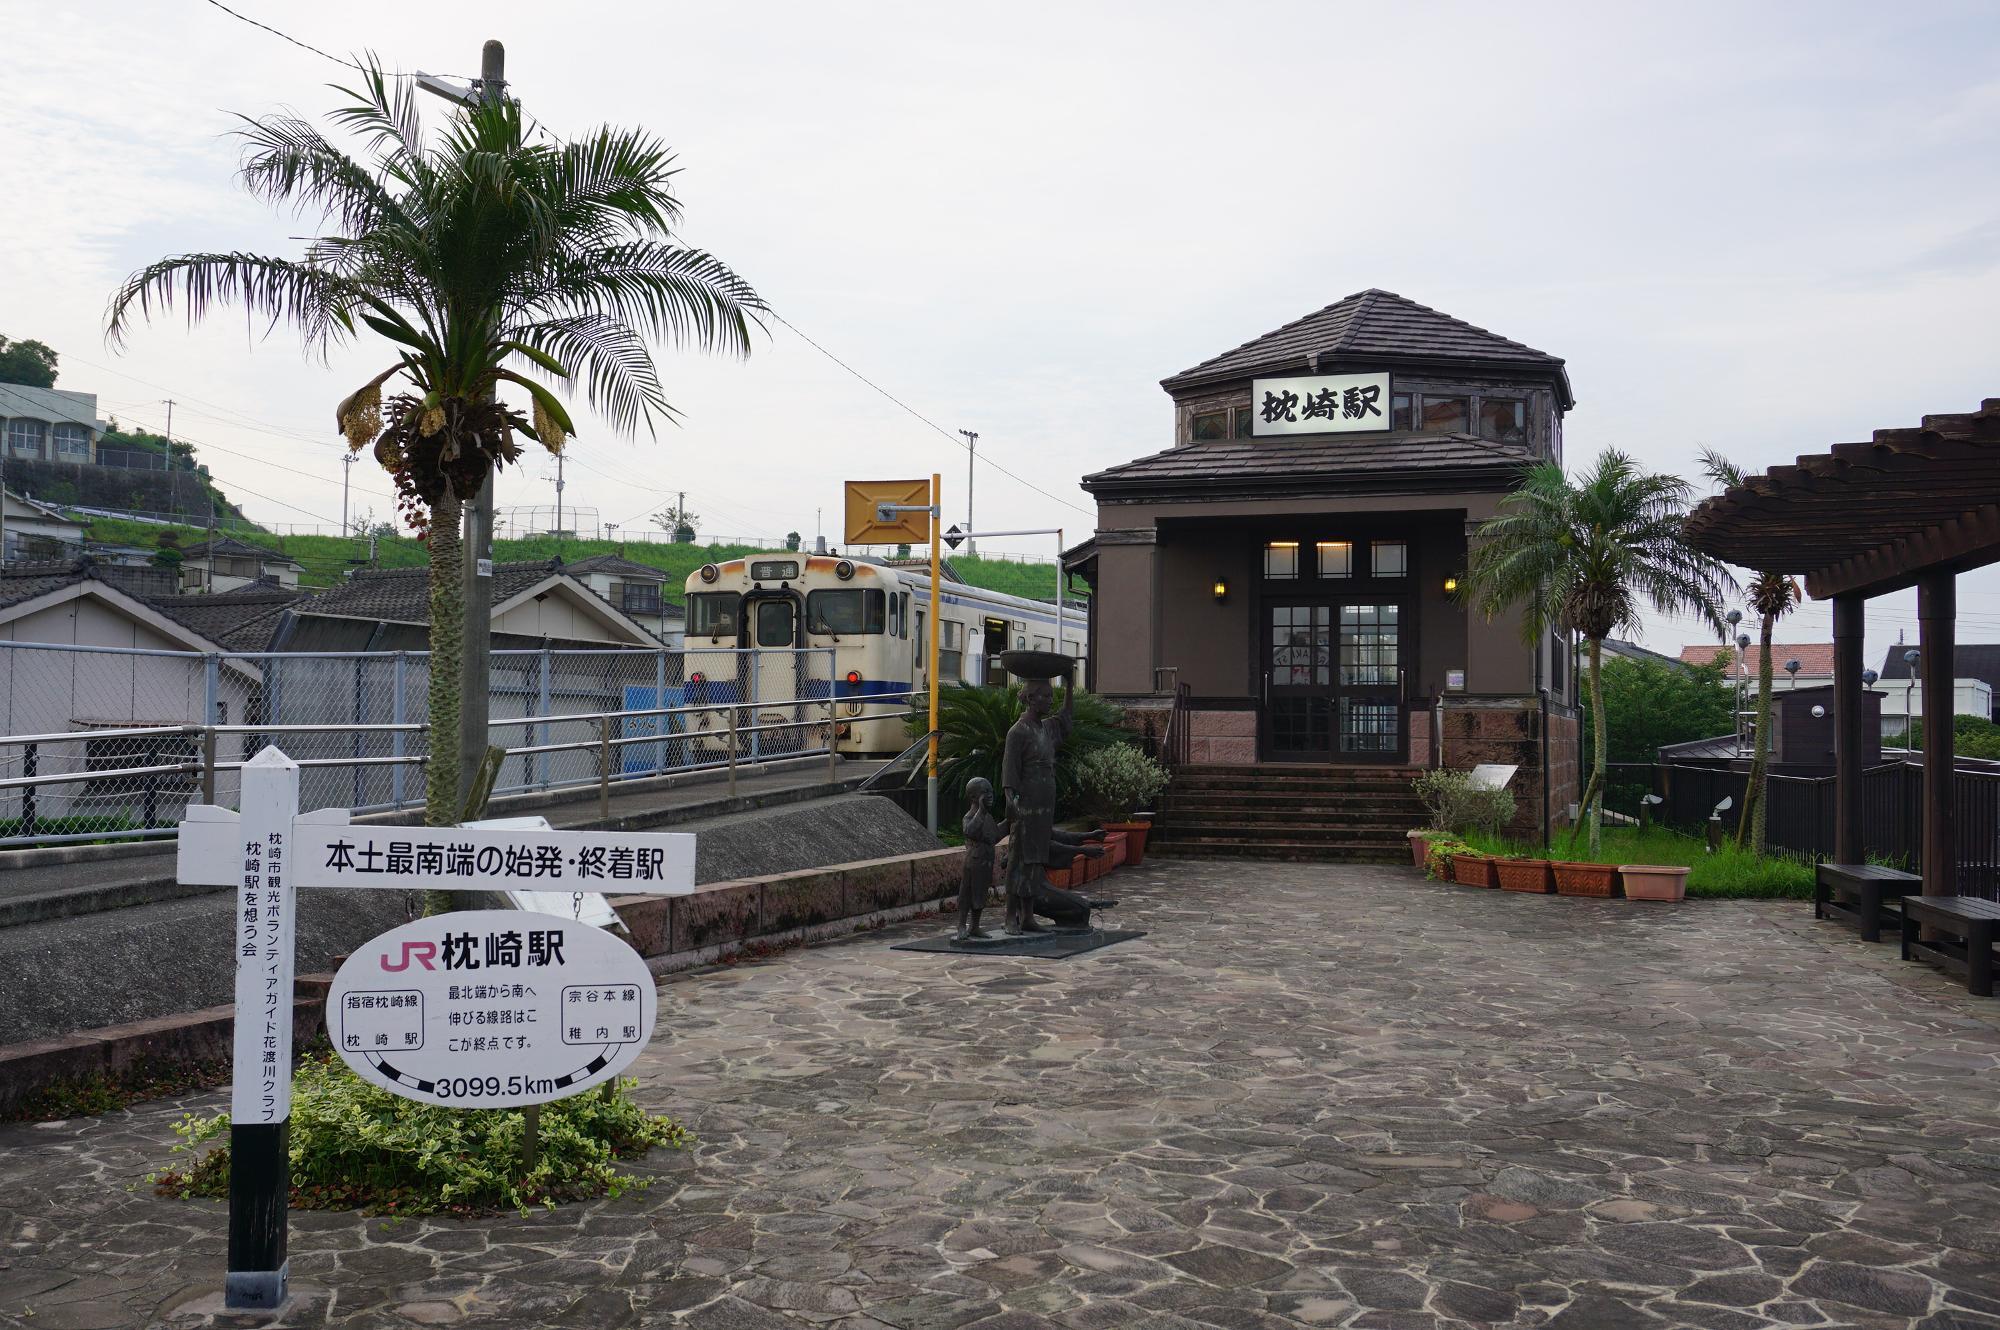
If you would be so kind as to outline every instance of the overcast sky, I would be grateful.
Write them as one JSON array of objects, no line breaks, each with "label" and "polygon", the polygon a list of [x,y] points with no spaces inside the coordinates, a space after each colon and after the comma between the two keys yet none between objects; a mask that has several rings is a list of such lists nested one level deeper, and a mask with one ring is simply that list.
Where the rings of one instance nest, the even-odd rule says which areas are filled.
[{"label": "overcast sky", "polygon": [[[350,4],[336,8],[241,0],[231,6],[339,56],[371,48],[392,68],[469,75],[486,36],[505,40],[513,93],[561,134],[606,120],[653,129],[680,154],[688,237],[734,264],[797,329],[945,430],[979,430],[981,451],[1062,500],[980,467],[979,525],[1092,528],[1080,474],[1168,446],[1171,416],[1158,379],[1358,289],[1381,286],[1566,358],[1578,400],[1565,431],[1572,465],[1611,445],[1685,475],[1703,444],[1759,468],[2000,394],[1995,349],[2000,267],[2000,8],[1990,4],[1611,5],[1111,4],[914,5]],[[104,301],[122,276],[152,258],[190,248],[296,253],[303,222],[271,213],[235,186],[229,112],[326,111],[348,71],[196,0],[56,6],[1,0],[10,78],[0,109],[0,334],[44,340],[64,353],[61,386],[98,392],[104,413],[157,428],[173,396],[176,426],[259,522],[337,525],[340,469],[331,405],[388,360],[366,342],[321,364],[227,316],[198,331],[162,322],[114,354],[101,340]],[[948,512],[963,512],[965,452],[775,323],[747,363],[666,352],[665,379],[685,424],[631,441],[582,419],[565,497],[585,518],[637,527],[678,489],[716,535],[813,535],[818,508],[836,540],[841,480],[944,472]],[[1962,639],[2000,641],[2000,572],[1962,578]],[[551,464],[504,476],[501,506],[554,502]],[[1908,595],[1873,606],[1871,657],[1915,623]],[[1829,607],[1811,604],[1780,630],[1780,641],[1828,640]],[[357,465],[355,507],[389,515],[387,482]],[[1644,639],[1657,650],[1705,639],[1697,626],[1655,622]]]}]

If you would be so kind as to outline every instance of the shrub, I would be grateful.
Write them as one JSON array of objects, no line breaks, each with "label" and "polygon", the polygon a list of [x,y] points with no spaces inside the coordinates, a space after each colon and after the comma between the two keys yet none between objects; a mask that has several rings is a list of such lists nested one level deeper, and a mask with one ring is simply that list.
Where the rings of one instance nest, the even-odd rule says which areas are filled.
[{"label": "shrub", "polygon": [[[289,1149],[292,1207],[413,1215],[447,1212],[463,1215],[603,1195],[614,1196],[645,1181],[617,1171],[614,1161],[640,1156],[657,1144],[683,1149],[693,1138],[672,1120],[641,1108],[626,1093],[637,1081],[620,1080],[609,1095],[597,1089],[542,1105],[536,1166],[524,1168],[525,1118],[519,1109],[457,1109],[417,1103],[367,1084],[331,1053],[301,1060],[294,1079]],[[193,1156],[184,1168],[164,1170],[149,1177],[160,1194],[182,1198],[227,1196],[229,1179],[228,1114],[185,1116],[176,1126],[176,1152]],[[205,1144],[219,1138],[226,1143],[203,1150]]]},{"label": "shrub", "polygon": [[[958,808],[963,787],[975,776],[987,778],[994,790],[998,817],[1006,734],[1022,712],[1020,684],[975,686],[963,683],[940,689],[939,730],[941,809]],[[1076,763],[1088,751],[1114,744],[1123,744],[1127,736],[1118,726],[1121,710],[1091,694],[1078,693],[1071,734],[1057,757],[1059,816],[1067,818],[1078,815]],[[911,739],[921,739],[927,731],[927,715],[919,708],[908,720]]]},{"label": "shrub", "polygon": [[1448,835],[1428,841],[1425,867],[1426,877],[1437,880],[1447,880],[1451,875],[1449,860],[1453,855],[1476,852],[1473,847],[1464,841]]},{"label": "shrub", "polygon": [[1430,813],[1433,830],[1459,835],[1476,830],[1495,832],[1513,819],[1516,801],[1508,789],[1475,786],[1469,772],[1434,769],[1421,773],[1413,783],[1413,788]]},{"label": "shrub", "polygon": [[1129,744],[1120,743],[1089,750],[1076,759],[1074,771],[1080,805],[1091,818],[1101,824],[1129,822],[1134,812],[1149,805],[1164,790],[1170,778],[1167,769]]}]

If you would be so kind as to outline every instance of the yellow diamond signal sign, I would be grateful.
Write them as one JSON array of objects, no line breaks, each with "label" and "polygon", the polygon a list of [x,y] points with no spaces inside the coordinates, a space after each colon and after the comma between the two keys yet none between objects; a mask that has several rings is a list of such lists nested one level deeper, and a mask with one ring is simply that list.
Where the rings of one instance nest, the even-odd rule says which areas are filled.
[{"label": "yellow diamond signal sign", "polygon": [[[932,502],[929,479],[912,480],[850,481],[845,484],[845,543],[851,545],[927,543],[931,535],[931,518],[929,508]],[[909,508],[915,511],[895,511],[899,508]]]}]

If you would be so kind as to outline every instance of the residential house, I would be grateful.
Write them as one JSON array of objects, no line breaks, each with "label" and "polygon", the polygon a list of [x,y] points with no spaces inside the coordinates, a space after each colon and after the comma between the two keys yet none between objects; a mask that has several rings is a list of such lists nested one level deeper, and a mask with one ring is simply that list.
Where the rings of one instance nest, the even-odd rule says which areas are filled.
[{"label": "residential house", "polygon": [[285,588],[298,588],[303,569],[301,564],[280,552],[230,537],[222,537],[183,547],[180,590],[190,592],[227,592],[268,579]]},{"label": "residential house", "polygon": [[[1993,696],[2000,700],[2000,644],[1960,644],[1955,646],[1953,654],[1953,672],[1956,682],[1962,685],[1970,679],[1984,682]],[[1905,658],[1910,646],[1899,644],[1888,650],[1880,675],[1881,687],[1887,690],[1911,678],[1911,665]],[[2000,713],[1989,709],[1987,718],[2000,722]],[[1958,714],[1974,714],[1961,708]]]},{"label": "residential house", "polygon": [[[1923,712],[1923,684],[1905,673],[1899,680],[1881,680],[1875,687],[1882,697],[1881,710],[1881,732],[1884,738],[1901,741],[1909,732],[1911,717],[1921,720]],[[1981,678],[1956,678],[1953,682],[1953,714],[1992,720],[1994,713],[1994,695],[1992,686]]]},{"label": "residential house", "polygon": [[[1834,645],[1830,643],[1774,644],[1772,648],[1774,690],[1812,687],[1832,683]],[[1741,652],[1721,644],[1702,644],[1682,647],[1680,661],[1689,664],[1708,664],[1720,657],[1727,677],[1732,681],[1741,678],[1754,688],[1759,677],[1762,657],[1760,644],[1754,642]],[[1786,667],[1796,661],[1799,667],[1795,672]]]},{"label": "residential house", "polygon": [[0,510],[4,510],[4,544],[0,544],[0,563],[43,562],[74,559],[83,553],[86,525],[65,515],[60,508],[8,490],[0,490]]},{"label": "residential house", "polygon": [[563,570],[646,629],[665,644],[678,649],[683,641],[684,610],[680,601],[680,587],[667,588],[668,574],[663,570],[609,553],[564,563]]}]

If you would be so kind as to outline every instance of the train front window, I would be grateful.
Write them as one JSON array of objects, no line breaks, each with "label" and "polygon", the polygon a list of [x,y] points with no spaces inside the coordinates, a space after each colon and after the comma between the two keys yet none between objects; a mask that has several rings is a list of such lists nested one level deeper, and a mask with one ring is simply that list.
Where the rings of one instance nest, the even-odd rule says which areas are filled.
[{"label": "train front window", "polygon": [[739,634],[741,598],[736,592],[691,593],[686,597],[687,607],[687,634],[692,636],[736,638]]},{"label": "train front window", "polygon": [[793,602],[786,600],[762,600],[756,604],[756,644],[761,647],[794,647],[795,641]]},{"label": "train front window", "polygon": [[837,636],[881,634],[885,631],[886,597],[882,589],[813,589],[806,598],[806,617],[808,632],[815,634],[831,634]]}]

